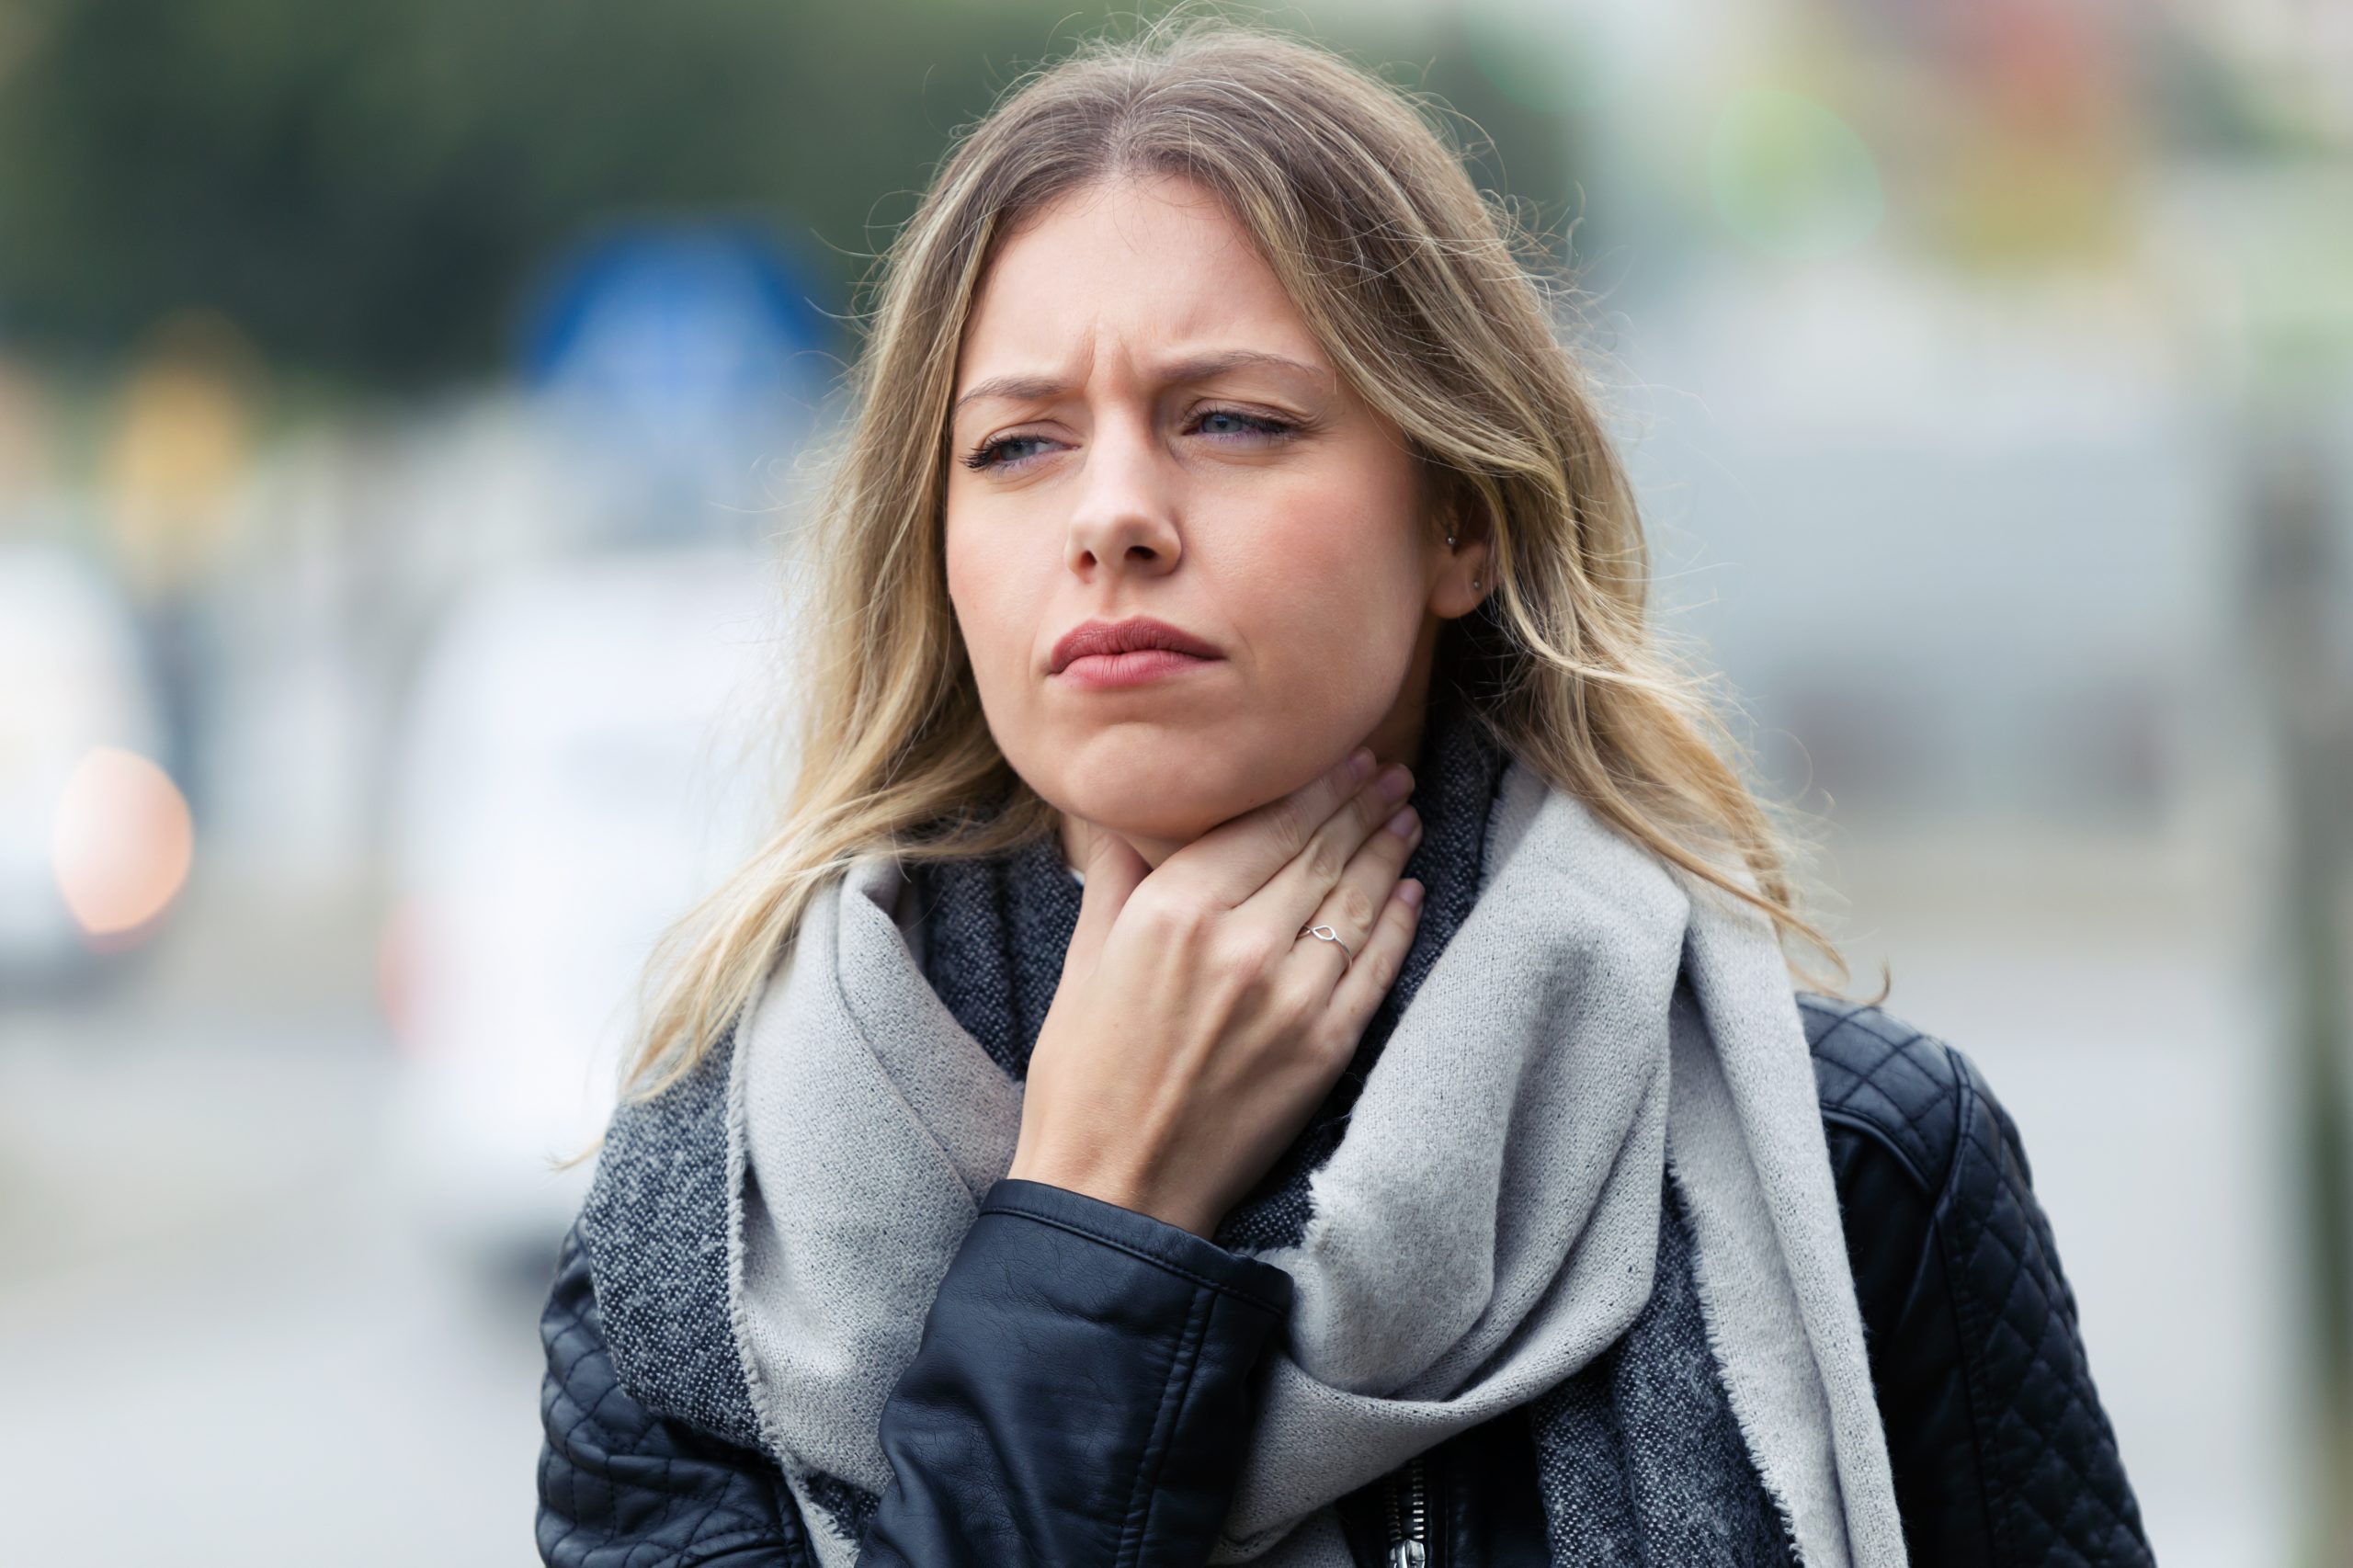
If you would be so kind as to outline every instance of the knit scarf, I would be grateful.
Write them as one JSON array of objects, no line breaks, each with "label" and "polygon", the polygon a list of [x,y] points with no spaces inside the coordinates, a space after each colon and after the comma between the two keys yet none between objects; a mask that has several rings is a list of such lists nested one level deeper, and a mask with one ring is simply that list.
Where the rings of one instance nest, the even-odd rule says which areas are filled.
[{"label": "knit scarf", "polygon": [[[1335,1503],[1457,1431],[1526,1404],[1554,1563],[1901,1564],[1904,1555],[1801,1025],[1770,926],[1640,848],[1499,753],[1465,710],[1438,704],[1416,773],[1426,837],[1408,868],[1429,890],[1401,976],[1324,1104],[1212,1239],[1286,1268],[1299,1288],[1288,1337],[1270,1351],[1260,1419],[1213,1562],[1348,1568]],[[887,857],[863,862],[810,910],[795,949],[749,1010],[730,1086],[731,1148],[745,1197],[732,1273],[735,1325],[763,1433],[802,1505],[824,1568],[847,1568],[889,1472],[875,1437],[881,1403],[914,1351],[929,1300],[986,1187],[1009,1165],[1028,1058],[1056,987],[1080,892],[1052,844],[925,869],[912,930],[896,918],[909,874]]]}]

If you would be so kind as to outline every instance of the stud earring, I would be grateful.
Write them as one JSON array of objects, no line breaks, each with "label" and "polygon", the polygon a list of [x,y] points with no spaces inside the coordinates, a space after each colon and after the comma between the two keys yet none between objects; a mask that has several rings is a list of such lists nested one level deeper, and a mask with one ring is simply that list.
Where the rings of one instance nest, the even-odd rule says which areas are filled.
[{"label": "stud earring", "polygon": [[1446,538],[1446,546],[1450,550],[1455,549],[1457,542],[1457,535],[1450,531]]}]

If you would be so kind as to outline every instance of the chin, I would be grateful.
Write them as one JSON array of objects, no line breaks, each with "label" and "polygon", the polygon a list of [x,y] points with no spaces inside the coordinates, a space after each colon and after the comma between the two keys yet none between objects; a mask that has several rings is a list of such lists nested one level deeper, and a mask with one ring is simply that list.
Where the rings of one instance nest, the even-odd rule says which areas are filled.
[{"label": "chin", "polygon": [[1136,735],[1113,731],[1017,769],[1049,804],[1131,839],[1187,843],[1225,821],[1282,795],[1304,780],[1287,778],[1281,762],[1238,740],[1177,733]]}]

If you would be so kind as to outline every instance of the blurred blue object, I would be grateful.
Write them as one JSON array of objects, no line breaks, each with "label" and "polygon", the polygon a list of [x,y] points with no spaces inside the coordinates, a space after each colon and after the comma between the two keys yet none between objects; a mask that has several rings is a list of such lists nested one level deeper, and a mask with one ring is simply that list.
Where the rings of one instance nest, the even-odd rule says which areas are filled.
[{"label": "blurred blue object", "polygon": [[807,298],[811,287],[771,239],[749,224],[631,225],[601,232],[559,257],[544,275],[526,312],[519,351],[521,371],[533,387],[577,388],[619,401],[728,403],[794,384],[805,377],[795,358],[819,348],[826,336],[825,320]]},{"label": "blurred blue object", "polygon": [[810,301],[811,286],[771,236],[753,223],[685,220],[605,228],[558,256],[544,272],[519,319],[517,368],[526,385],[597,460],[620,465],[648,497],[630,532],[642,538],[707,532],[691,521],[732,475],[797,439],[825,384],[829,321]]}]

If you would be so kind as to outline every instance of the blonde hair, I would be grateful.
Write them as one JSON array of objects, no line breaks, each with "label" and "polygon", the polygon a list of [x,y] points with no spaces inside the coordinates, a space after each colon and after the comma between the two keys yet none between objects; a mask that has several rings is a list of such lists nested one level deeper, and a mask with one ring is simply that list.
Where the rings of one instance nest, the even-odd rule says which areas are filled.
[{"label": "blonde hair", "polygon": [[[1014,85],[951,151],[914,215],[881,258],[847,436],[828,462],[806,537],[814,562],[811,658],[796,674],[801,742],[780,826],[736,872],[665,935],[647,968],[651,1006],[624,1080],[637,1098],[658,1094],[701,1060],[791,940],[813,893],[860,855],[883,847],[914,860],[992,852],[1052,830],[1053,811],[1013,774],[990,733],[949,607],[941,545],[947,420],[962,331],[996,241],[1059,198],[1110,177],[1179,175],[1215,191],[1260,249],[1337,368],[1408,438],[1447,505],[1491,530],[1494,593],[1488,606],[1448,629],[1470,651],[1479,717],[1507,752],[1643,846],[1769,915],[1782,939],[1801,935],[1847,971],[1829,940],[1795,912],[1786,868],[1795,841],[1741,779],[1745,753],[1645,622],[1648,562],[1633,494],[1586,378],[1552,330],[1546,278],[1517,222],[1475,188],[1431,106],[1314,43],[1255,26],[1178,12],[1124,38],[1100,37]],[[1713,862],[1731,855],[1756,879],[1753,893]]]}]

